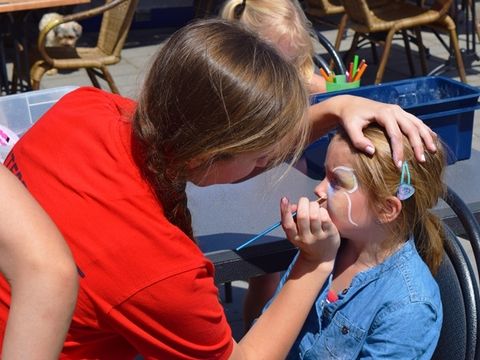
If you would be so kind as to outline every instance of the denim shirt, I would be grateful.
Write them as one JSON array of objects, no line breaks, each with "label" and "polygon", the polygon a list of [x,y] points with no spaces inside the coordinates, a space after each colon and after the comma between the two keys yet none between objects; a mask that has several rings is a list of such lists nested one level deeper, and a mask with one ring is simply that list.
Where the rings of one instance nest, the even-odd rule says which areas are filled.
[{"label": "denim shirt", "polygon": [[[331,275],[322,289],[287,359],[430,359],[434,351],[439,338],[442,322],[442,306],[439,288],[430,271],[417,252],[413,239],[409,239],[401,248],[379,265],[357,274],[353,279],[349,288],[343,291],[335,302],[327,302],[327,295],[332,279]],[[292,264],[281,282],[280,287],[284,285]]]}]

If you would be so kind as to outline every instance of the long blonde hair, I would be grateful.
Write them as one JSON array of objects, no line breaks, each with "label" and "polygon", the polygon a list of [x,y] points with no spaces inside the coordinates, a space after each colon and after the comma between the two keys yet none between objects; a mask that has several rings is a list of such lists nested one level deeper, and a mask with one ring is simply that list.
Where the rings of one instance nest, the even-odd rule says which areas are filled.
[{"label": "long blonde hair", "polygon": [[[422,163],[417,161],[410,143],[407,138],[403,136],[404,161],[407,161],[411,178],[411,183],[415,190],[414,196],[402,201],[402,209],[397,219],[389,225],[394,239],[406,239],[409,235],[413,234],[418,251],[433,273],[437,271],[443,256],[443,243],[445,236],[440,219],[435,215],[431,211],[445,191],[445,186],[443,182],[443,175],[446,164],[445,151],[440,141],[436,144],[438,149],[436,153],[425,152],[426,161]],[[391,157],[391,149],[389,141],[384,129],[376,125],[371,125],[364,130],[365,136],[372,141],[376,150],[374,156],[369,156],[354,149],[345,133],[341,131],[337,134],[350,145],[351,150],[355,153],[353,166],[363,190],[367,191],[370,205],[373,211],[380,211],[387,197],[395,195],[400,182],[401,172],[394,164]],[[397,244],[391,243],[385,245],[391,248]]]},{"label": "long blonde hair", "polygon": [[193,159],[205,159],[205,168],[215,160],[228,159],[238,154],[275,148],[271,155],[275,163],[291,157],[297,158],[305,145],[309,129],[306,113],[308,108],[308,94],[296,69],[286,61],[270,46],[259,39],[255,34],[232,22],[211,19],[195,22],[177,31],[159,51],[148,74],[133,119],[135,155],[140,168],[150,183],[162,205],[168,219],[193,238],[190,216],[187,206],[185,188],[189,175],[187,164]]},{"label": "long blonde hair", "polygon": [[285,39],[288,45],[294,49],[295,54],[294,58],[290,60],[299,70],[304,79],[308,82],[314,74],[313,51],[313,45],[311,35],[311,24],[305,15],[297,0],[227,0],[224,4],[219,15],[224,19],[231,20],[238,20],[250,29],[258,34],[264,39],[279,50],[279,45],[280,39]]}]

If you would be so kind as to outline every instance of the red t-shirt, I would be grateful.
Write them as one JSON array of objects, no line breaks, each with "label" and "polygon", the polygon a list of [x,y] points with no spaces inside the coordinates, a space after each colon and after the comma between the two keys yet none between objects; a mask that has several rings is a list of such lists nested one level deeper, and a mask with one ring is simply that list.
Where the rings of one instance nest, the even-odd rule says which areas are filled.
[{"label": "red t-shirt", "polygon": [[[131,124],[129,120],[135,106],[133,101],[92,88],[81,88],[65,96],[42,117],[18,142],[5,163],[23,182],[52,218],[63,234],[71,249],[80,272],[84,274],[80,279],[80,290],[77,305],[61,358],[131,359],[140,352],[145,358],[168,359],[227,359],[233,348],[231,331],[218,298],[218,292],[213,279],[214,269],[212,264],[183,232],[167,221],[160,206],[134,163],[131,152]],[[4,332],[10,295],[8,285],[2,277],[0,281],[0,330]]]}]

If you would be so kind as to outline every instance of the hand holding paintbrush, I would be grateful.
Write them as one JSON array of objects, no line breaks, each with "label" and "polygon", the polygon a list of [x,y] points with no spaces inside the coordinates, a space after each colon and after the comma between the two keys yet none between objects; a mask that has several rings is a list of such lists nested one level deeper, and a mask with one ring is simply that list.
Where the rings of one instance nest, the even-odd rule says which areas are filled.
[{"label": "hand holding paintbrush", "polygon": [[296,219],[294,219],[291,212],[292,208],[287,199],[283,198],[281,204],[282,226],[288,240],[300,251],[294,265],[298,265],[300,260],[303,265],[308,264],[308,268],[312,269],[320,266],[329,268],[333,267],[337,251],[340,244],[340,236],[337,228],[328,214],[327,209],[318,205],[327,199],[322,194],[316,202],[312,202],[305,197],[301,198],[296,206]]},{"label": "hand holding paintbrush", "polygon": [[[283,223],[280,221],[276,223],[267,228],[263,231],[246,242],[237,247],[235,250],[239,250],[245,247],[250,244],[266,235],[280,226]],[[323,204],[327,199],[327,197],[325,196],[320,196],[316,201],[319,205]],[[296,211],[292,213],[293,218],[295,218],[297,213]]]}]

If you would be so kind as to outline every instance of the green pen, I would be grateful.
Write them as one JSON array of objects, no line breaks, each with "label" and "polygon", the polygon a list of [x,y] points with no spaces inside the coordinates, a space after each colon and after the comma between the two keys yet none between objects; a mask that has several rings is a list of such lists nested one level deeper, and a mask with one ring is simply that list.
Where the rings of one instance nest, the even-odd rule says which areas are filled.
[{"label": "green pen", "polygon": [[357,74],[358,66],[358,62],[359,58],[358,55],[354,55],[353,64],[353,70],[351,75],[351,79],[354,79],[356,72]]}]

